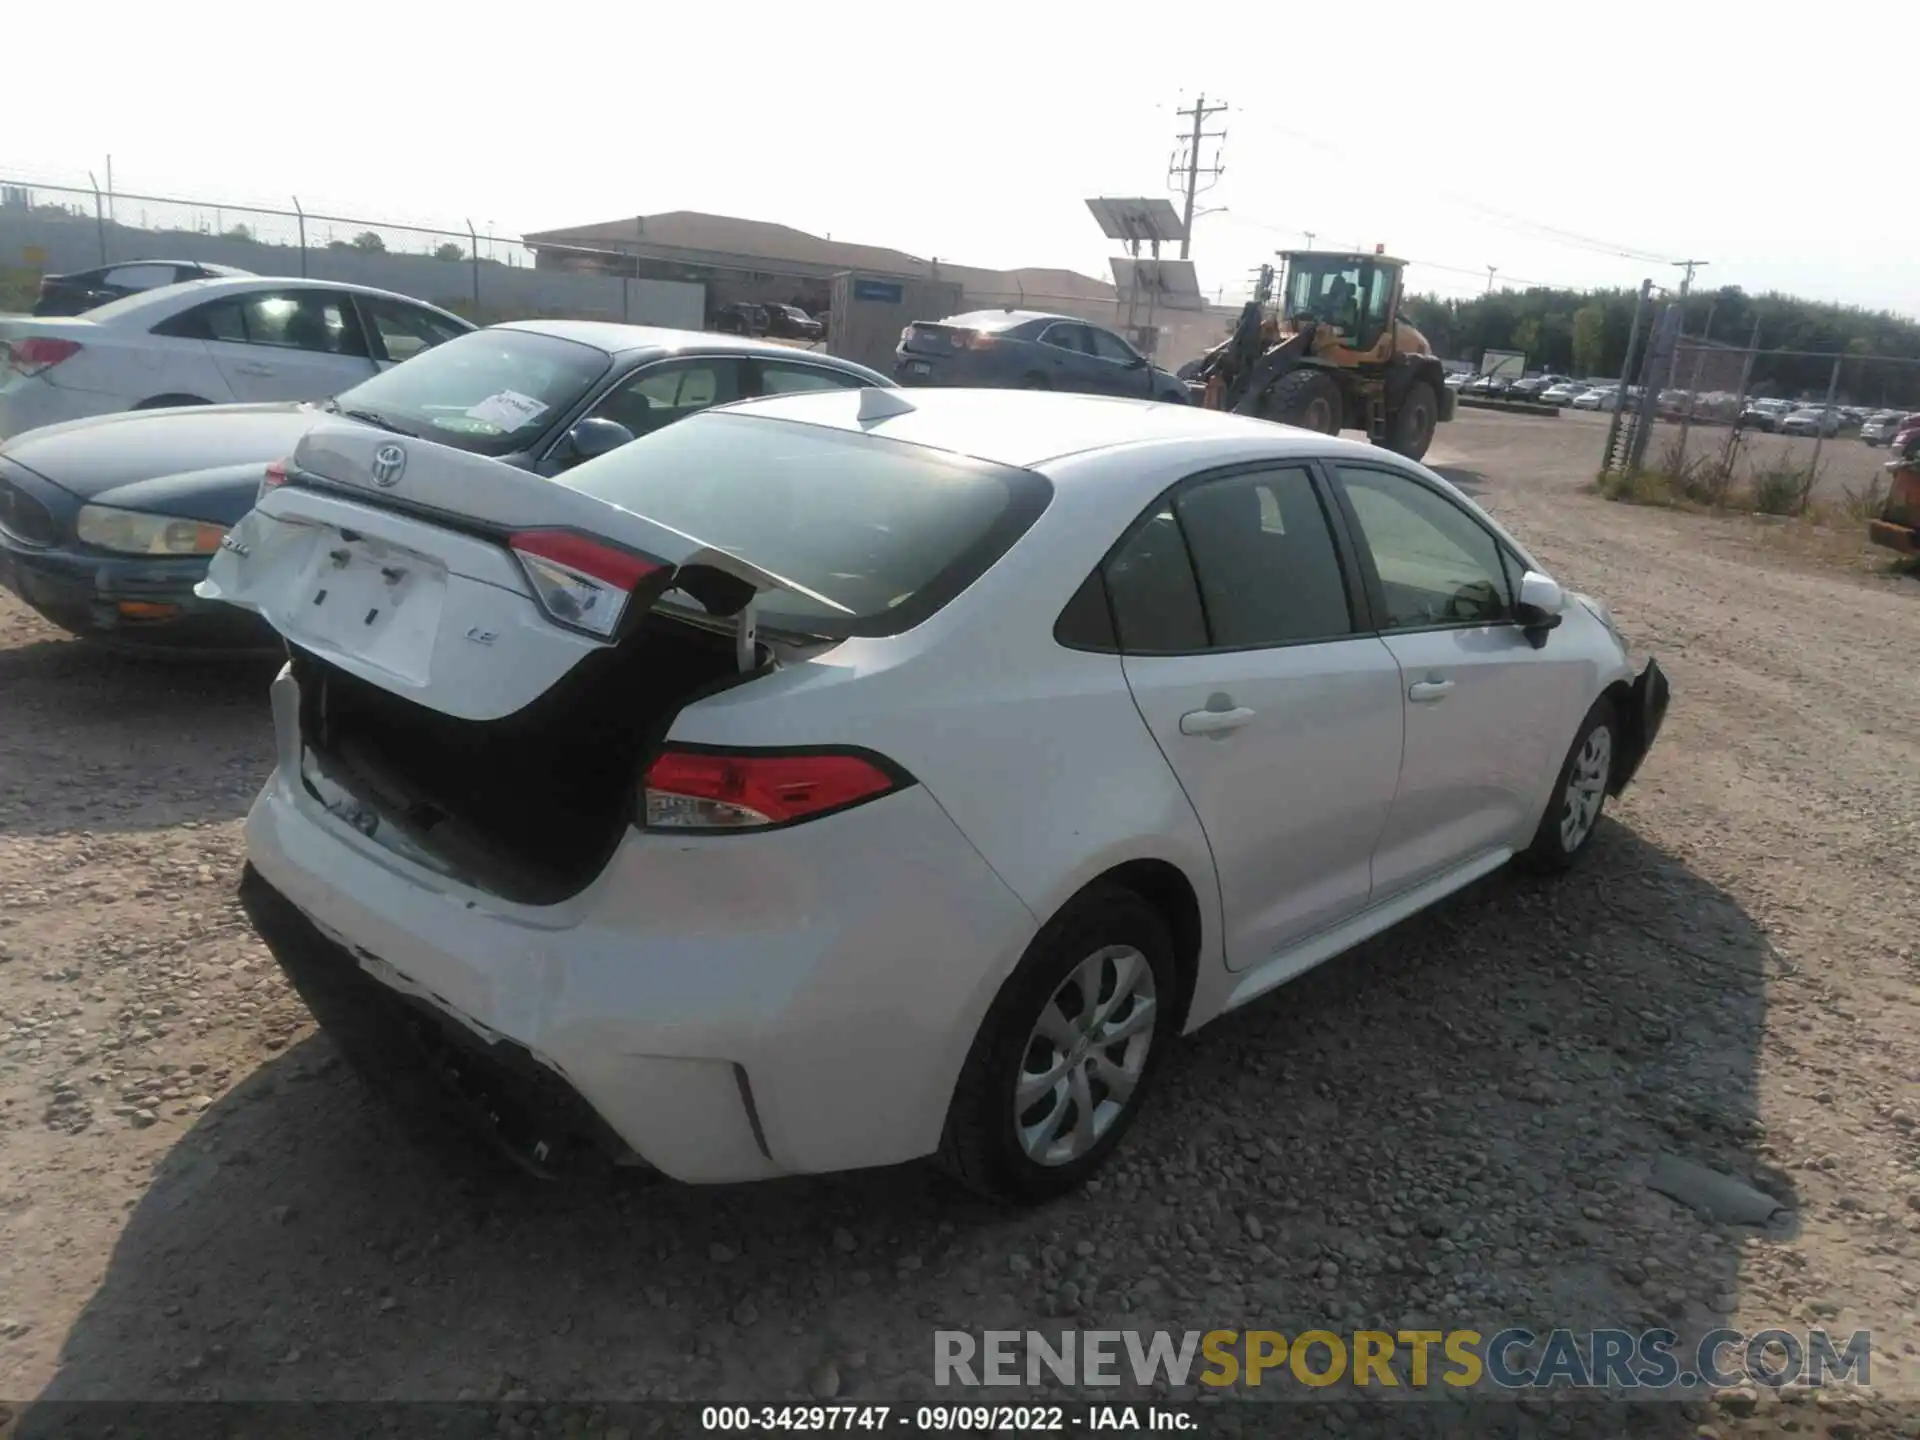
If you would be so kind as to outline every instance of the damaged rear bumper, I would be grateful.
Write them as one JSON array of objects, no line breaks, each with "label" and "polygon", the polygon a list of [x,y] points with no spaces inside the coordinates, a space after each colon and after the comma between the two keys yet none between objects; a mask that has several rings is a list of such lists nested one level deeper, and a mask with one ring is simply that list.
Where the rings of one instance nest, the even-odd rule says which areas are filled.
[{"label": "damaged rear bumper", "polygon": [[1650,658],[1633,683],[1622,720],[1621,755],[1610,779],[1609,793],[1616,796],[1632,781],[1663,726],[1670,703],[1670,685],[1658,661]]},{"label": "damaged rear bumper", "polygon": [[379,983],[348,947],[330,938],[250,864],[244,870],[238,897],[252,924],[322,1028],[366,1078],[404,1092],[425,1091],[523,1168],[547,1179],[645,1163],[564,1077],[507,1038],[483,1033],[426,1000]]}]

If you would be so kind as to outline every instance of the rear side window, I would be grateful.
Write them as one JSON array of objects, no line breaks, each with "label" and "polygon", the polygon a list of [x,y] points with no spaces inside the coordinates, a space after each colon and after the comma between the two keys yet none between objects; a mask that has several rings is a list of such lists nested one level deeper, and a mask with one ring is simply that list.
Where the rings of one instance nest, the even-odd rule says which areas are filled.
[{"label": "rear side window", "polygon": [[764,598],[760,619],[769,627],[837,638],[897,634],[926,619],[975,581],[1022,536],[1051,500],[1052,486],[1042,475],[864,434],[751,415],[709,411],[655,432],[576,468],[558,482],[647,517],[765,569],[795,586]]},{"label": "rear side window", "polygon": [[1180,493],[1175,507],[1197,569],[1213,644],[1218,649],[1290,644],[1343,637],[1353,631],[1346,586],[1330,528],[1305,468],[1290,466],[1231,476],[1194,485]]},{"label": "rear side window", "polygon": [[1119,647],[1128,654],[1187,653],[1207,648],[1206,621],[1186,542],[1172,507],[1164,504],[1146,517],[1107,562],[1105,574]]}]

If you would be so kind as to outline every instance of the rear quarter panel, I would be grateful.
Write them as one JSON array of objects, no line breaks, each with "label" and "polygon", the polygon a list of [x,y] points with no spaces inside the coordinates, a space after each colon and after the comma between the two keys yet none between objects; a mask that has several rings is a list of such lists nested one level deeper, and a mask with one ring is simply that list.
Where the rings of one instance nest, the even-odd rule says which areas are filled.
[{"label": "rear quarter panel", "polygon": [[[1043,924],[1093,879],[1129,860],[1154,859],[1176,866],[1192,886],[1202,919],[1199,972],[1220,971],[1219,898],[1210,852],[1197,817],[1133,703],[1118,656],[1067,650],[1051,632],[1062,607],[1125,526],[1178,472],[1120,483],[1117,495],[1084,485],[1061,488],[1035,528],[977,583],[936,616],[900,637],[849,642],[811,661],[683,710],[671,732],[672,739],[724,745],[837,743],[866,746],[900,763],[923,784],[994,871]],[[968,1040],[1018,956],[983,967],[964,1028]],[[965,1047],[950,1058],[956,1075]]]}]

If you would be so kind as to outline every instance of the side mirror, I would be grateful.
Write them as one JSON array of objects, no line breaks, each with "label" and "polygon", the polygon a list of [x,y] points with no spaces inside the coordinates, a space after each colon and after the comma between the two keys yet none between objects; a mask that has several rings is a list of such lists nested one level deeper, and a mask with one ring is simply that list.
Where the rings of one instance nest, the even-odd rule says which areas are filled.
[{"label": "side mirror", "polygon": [[598,417],[587,417],[577,422],[567,433],[564,454],[570,461],[577,462],[587,460],[609,452],[633,441],[635,437],[627,427],[609,419]]},{"label": "side mirror", "polygon": [[1535,649],[1540,648],[1545,642],[1547,632],[1560,625],[1566,602],[1566,592],[1558,582],[1539,572],[1527,571],[1521,579],[1516,609],[1517,619]]},{"label": "side mirror", "polygon": [[1150,362],[1144,355],[1135,354],[1133,358],[1129,363],[1129,369],[1135,369],[1146,368]]}]

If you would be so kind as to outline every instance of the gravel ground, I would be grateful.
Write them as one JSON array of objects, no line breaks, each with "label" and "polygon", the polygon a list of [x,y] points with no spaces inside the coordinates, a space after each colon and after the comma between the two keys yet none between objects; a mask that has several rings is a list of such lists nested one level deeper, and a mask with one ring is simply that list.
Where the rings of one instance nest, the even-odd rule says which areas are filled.
[{"label": "gravel ground", "polygon": [[[1774,544],[1766,526],[1607,505],[1582,490],[1596,449],[1587,425],[1469,414],[1430,457],[1513,527],[1564,580],[1610,599],[1625,631],[1669,668],[1677,698],[1662,741],[1579,873],[1556,884],[1499,875],[1183,1044],[1117,1164],[1087,1193],[1033,1214],[994,1213],[916,1168],[710,1191],[632,1182],[557,1189],[504,1172],[464,1137],[424,1135],[360,1089],[306,1020],[233,904],[244,810],[269,761],[264,672],[138,663],[91,651],[0,599],[0,1398],[469,1398],[517,1406],[528,1397],[911,1400],[930,1396],[934,1327],[1376,1328],[1629,1325],[1872,1328],[1874,1397],[1736,1391],[1639,1416],[1635,1434],[1911,1434],[1920,1410],[1920,1040],[1915,717],[1920,715],[1920,584]],[[1663,1150],[1750,1180],[1787,1207],[1762,1228],[1713,1224],[1648,1188],[1648,1169]],[[1298,1434],[1349,1428],[1359,1401],[1298,1414]],[[1504,1408],[1566,1434],[1567,1415]]]}]

